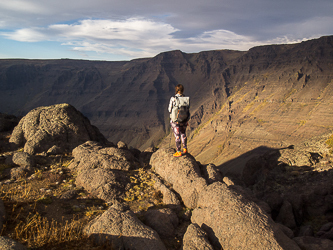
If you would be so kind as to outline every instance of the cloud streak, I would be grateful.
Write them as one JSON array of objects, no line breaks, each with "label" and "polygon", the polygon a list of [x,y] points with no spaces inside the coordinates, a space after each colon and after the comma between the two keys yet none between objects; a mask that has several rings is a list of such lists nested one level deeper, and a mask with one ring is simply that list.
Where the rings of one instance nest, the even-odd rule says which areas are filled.
[{"label": "cloud streak", "polygon": [[105,20],[82,20],[75,24],[61,24],[51,25],[45,28],[33,27],[35,28],[25,28],[10,32],[4,32],[1,34],[9,39],[24,42],[57,41],[62,43],[62,45],[71,46],[76,51],[91,51],[99,53],[115,53],[133,57],[141,55],[146,56],[151,56],[157,53],[162,49],[173,49],[174,40],[171,34],[179,30],[168,24],[154,22],[150,20],[146,20],[141,18],[131,18],[123,21]]}]

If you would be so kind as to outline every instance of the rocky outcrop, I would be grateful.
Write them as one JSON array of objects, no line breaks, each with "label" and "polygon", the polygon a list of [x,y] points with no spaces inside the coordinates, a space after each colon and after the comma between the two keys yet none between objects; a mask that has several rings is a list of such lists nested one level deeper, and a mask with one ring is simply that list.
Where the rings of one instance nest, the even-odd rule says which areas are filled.
[{"label": "rocky outcrop", "polygon": [[161,237],[166,238],[170,238],[175,236],[175,230],[179,224],[179,220],[177,216],[176,212],[169,208],[164,208],[160,209],[149,209],[145,214],[145,224],[149,226],[155,230]]},{"label": "rocky outcrop", "polygon": [[285,226],[285,229],[292,230],[292,234],[299,237],[308,236],[314,236],[318,238],[329,238],[333,236],[329,231],[325,232],[318,232],[320,226],[324,226],[325,223],[332,222],[333,217],[332,213],[333,203],[333,182],[332,159],[328,142],[331,135],[329,135],[315,137],[285,148],[275,149],[271,149],[261,155],[257,155],[246,162],[241,177],[244,184],[250,189],[257,198],[266,202],[269,206],[271,210],[271,217],[277,222]]},{"label": "rocky outcrop", "polygon": [[28,154],[29,153],[21,152],[15,152],[13,155],[12,160],[14,164],[25,167],[33,167],[35,166],[35,162],[34,157]]},{"label": "rocky outcrop", "polygon": [[133,212],[120,205],[114,205],[101,215],[90,222],[84,229],[85,233],[99,242],[104,242],[108,241],[111,245],[111,249],[121,249],[144,250],[150,249],[153,250],[167,250],[160,239],[158,234],[152,229],[145,225],[135,216]]},{"label": "rocky outcrop", "polygon": [[99,142],[88,141],[75,148],[72,152],[74,159],[73,163],[69,167],[75,171],[79,171],[85,169],[89,169],[100,168],[105,169],[128,170],[133,169],[139,166],[139,164],[131,152],[127,150],[123,149],[119,149],[115,147],[104,147]]},{"label": "rocky outcrop", "polygon": [[30,175],[34,172],[34,168],[36,164],[35,161],[34,156],[24,152],[16,152],[11,155],[7,157],[5,163],[8,165],[14,167],[12,168],[8,168],[3,171],[3,174],[11,179],[16,179],[29,176]]},{"label": "rocky outcrop", "polygon": [[69,152],[74,148],[83,143],[90,140],[99,141],[103,143],[107,143],[107,141],[97,128],[91,125],[88,119],[84,116],[72,106],[68,104],[60,104],[52,106],[42,107],[34,109],[21,119],[18,125],[14,129],[9,141],[14,145],[18,147],[24,146],[24,152],[31,154],[46,152],[55,145],[61,148],[63,152]]},{"label": "rocky outcrop", "polygon": [[316,235],[317,236],[323,239],[328,239],[333,240],[333,222],[329,222],[329,223],[324,224],[319,230]]},{"label": "rocky outcrop", "polygon": [[294,169],[296,175],[297,173],[297,169],[306,168],[310,169],[323,158],[329,154],[329,149],[325,143],[329,137],[330,133],[325,135],[317,136],[304,141],[297,144],[282,148],[271,149],[267,148],[265,152],[246,159],[240,155],[239,161],[243,161],[244,167],[239,169],[238,173],[235,172],[236,175],[241,176],[242,181],[248,186],[249,186],[261,181],[266,178],[268,173],[277,173],[285,171],[285,169]]},{"label": "rocky outcrop", "polygon": [[295,229],[297,225],[296,226],[296,221],[294,215],[292,205],[287,200],[283,200],[285,201],[283,202],[278,215],[276,219],[276,222],[278,222],[282,224],[291,229]]},{"label": "rocky outcrop", "polygon": [[207,232],[213,245],[219,249],[271,249],[286,249],[294,250],[299,249],[296,243],[287,237],[279,228],[271,218],[260,209],[260,207],[246,197],[245,193],[241,193],[219,182],[215,182],[204,189],[200,194],[197,207],[192,214],[192,223],[196,223]]},{"label": "rocky outcrop", "polygon": [[198,164],[193,157],[188,154],[182,157],[178,158],[173,157],[174,149],[161,148],[152,155],[150,160],[150,164],[153,170],[166,181],[171,184],[173,188],[181,197],[185,205],[189,208],[193,208],[197,207],[197,202],[199,197],[199,193],[207,186],[205,179],[201,177],[200,168]]},{"label": "rocky outcrop", "polygon": [[[144,155],[137,150],[130,149],[123,143],[119,142],[117,146],[111,145],[107,146],[95,141],[87,141],[73,149],[72,154],[74,158],[69,167],[76,178],[77,188],[82,187],[91,195],[113,204],[106,212],[90,222],[84,231],[100,243],[109,242],[113,249],[166,249],[168,240],[180,239],[188,227],[183,239],[183,249],[294,249],[315,249],[320,247],[330,249],[333,232],[333,224],[324,222],[319,230],[304,226],[305,220],[314,217],[332,221],[333,198],[332,169],[332,159],[327,158],[328,150],[323,145],[324,137],[319,144],[307,149],[297,145],[291,148],[275,149],[267,149],[263,155],[258,155],[246,162],[241,181],[230,175],[223,176],[218,168],[214,164],[202,165],[190,154],[177,158],[173,157],[174,149],[162,148]],[[131,175],[141,166],[140,171],[149,171],[149,180],[155,180],[154,187],[162,193],[164,206],[153,207],[155,203],[148,201],[149,211],[139,210],[145,224],[138,220],[135,214],[116,201],[133,203],[139,200],[124,199],[125,192],[144,183],[148,184],[148,178],[137,178]],[[44,156],[33,156],[25,152],[15,152],[10,160],[21,168],[28,168],[34,166],[34,160]],[[77,190],[70,190],[60,196],[60,200],[69,201],[79,194]],[[281,186],[271,184],[283,180],[285,184],[291,184],[290,189],[284,184],[282,192],[278,192]],[[49,154],[55,154],[62,147],[55,145],[48,150]],[[293,178],[300,176],[298,186],[294,186]],[[304,165],[304,158],[297,155],[306,156],[311,165]],[[147,162],[150,157],[151,169],[147,169]],[[315,236],[316,241],[310,242],[309,236]],[[157,191],[154,195],[160,202],[160,195]],[[309,167],[313,167],[316,171],[309,172]],[[141,198],[145,191],[140,189]],[[241,188],[237,183],[246,185]],[[293,241],[294,235],[299,236]],[[292,162],[287,159],[297,159]]]},{"label": "rocky outcrop", "polygon": [[127,184],[130,182],[128,177],[125,172],[114,170],[110,170],[97,168],[95,169],[87,169],[81,170],[76,178],[76,185],[83,188],[93,195],[101,199],[108,201],[113,201],[120,198],[123,198],[126,190]]},{"label": "rocky outcrop", "polygon": [[[191,218],[192,223],[198,224],[201,228],[207,232],[210,241],[215,248],[222,249],[299,249],[296,243],[286,236],[279,225],[274,222],[269,215],[254,202],[255,198],[251,196],[240,187],[232,185],[228,186],[222,182],[214,180],[211,184],[207,186],[206,182],[201,176],[200,169],[196,161],[189,155],[178,158],[172,157],[173,150],[161,148],[152,155],[150,163],[154,171],[162,178],[172,185],[173,189],[179,194],[186,206],[194,209]],[[218,179],[222,179],[221,175]]]},{"label": "rocky outcrop", "polygon": [[184,234],[182,250],[214,250],[214,249],[211,245],[208,239],[207,233],[203,230],[196,224],[190,224],[187,229],[185,234]]},{"label": "rocky outcrop", "polygon": [[209,164],[201,167],[204,178],[206,179],[208,184],[210,184],[214,182],[218,181],[222,182],[223,180],[223,175],[219,170],[214,164]]},{"label": "rocky outcrop", "polygon": [[152,177],[154,181],[154,188],[162,193],[163,199],[163,203],[167,205],[175,205],[177,206],[181,204],[176,194],[165,185],[162,182],[154,173],[152,173]]},{"label": "rocky outcrop", "polygon": [[74,158],[72,163],[69,166],[70,169],[77,173],[76,181],[76,185],[80,186],[86,189],[87,191],[96,196],[107,201],[113,201],[120,198],[123,198],[126,190],[130,182],[127,172],[128,170],[133,169],[139,166],[139,164],[131,152],[125,149],[119,149],[115,147],[103,147],[99,142],[87,141],[73,150],[72,154]]}]

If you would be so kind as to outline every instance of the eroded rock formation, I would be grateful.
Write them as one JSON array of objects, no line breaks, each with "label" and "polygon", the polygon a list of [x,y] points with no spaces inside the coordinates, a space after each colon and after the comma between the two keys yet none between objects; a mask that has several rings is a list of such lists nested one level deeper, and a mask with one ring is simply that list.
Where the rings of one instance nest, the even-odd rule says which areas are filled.
[{"label": "eroded rock formation", "polygon": [[179,193],[185,205],[193,209],[192,222],[197,224],[207,231],[211,241],[216,248],[231,249],[298,249],[297,244],[287,237],[267,214],[261,210],[259,206],[244,195],[247,193],[241,193],[240,189],[234,189],[218,181],[207,186],[206,182],[201,176],[200,169],[197,162],[189,155],[179,159],[172,156],[173,151],[169,149],[160,149],[152,155],[150,162],[154,171],[171,184],[174,190]]},{"label": "eroded rock formation", "polygon": [[274,222],[260,207],[237,190],[233,190],[232,187],[228,187],[224,184],[220,182],[215,182],[201,192],[197,208],[193,211],[192,222],[197,224],[207,231],[214,246],[219,248],[228,249],[291,249],[299,249],[296,243],[287,237]]},{"label": "eroded rock formation", "polygon": [[163,179],[172,184],[173,188],[176,192],[180,194],[185,205],[190,208],[194,208],[197,207],[197,202],[199,197],[199,193],[207,186],[205,179],[201,177],[200,169],[198,164],[192,156],[186,155],[178,159],[172,156],[173,150],[171,149],[160,149],[152,155],[150,163],[154,171],[163,178]]}]

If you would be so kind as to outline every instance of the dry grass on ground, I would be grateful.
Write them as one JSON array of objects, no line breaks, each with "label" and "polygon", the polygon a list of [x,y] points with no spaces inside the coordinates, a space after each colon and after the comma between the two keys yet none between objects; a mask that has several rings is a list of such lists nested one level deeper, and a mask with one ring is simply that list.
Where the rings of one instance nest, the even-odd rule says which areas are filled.
[{"label": "dry grass on ground", "polygon": [[[17,181],[2,179],[0,187],[0,197],[4,202],[7,215],[7,219],[0,235],[9,237],[20,242],[29,248],[38,249],[78,249],[82,250],[87,249],[105,249],[105,246],[97,246],[81,232],[88,222],[108,209],[109,204],[102,200],[92,196],[82,189],[75,186],[75,177],[67,167],[72,159],[71,155],[64,155],[60,157],[39,157],[38,162],[43,163],[36,168],[35,172],[31,177],[18,179]],[[158,192],[153,189],[153,184],[147,171],[139,169],[128,173],[131,177],[131,189],[128,190],[125,200],[131,209],[135,211],[140,218],[141,212],[147,210],[149,207],[161,204],[161,198]],[[70,190],[75,190],[78,195],[72,199],[62,199],[62,196]],[[0,164],[0,172],[9,167],[3,160]],[[10,154],[13,152],[8,152],[4,154]]]},{"label": "dry grass on ground", "polygon": [[[34,174],[17,180],[8,180],[4,174],[11,166],[6,164],[5,158],[13,154],[9,145],[10,132],[1,132],[0,137],[0,198],[5,203],[6,219],[0,236],[7,236],[21,243],[31,249],[46,250],[62,250],[66,249],[75,250],[88,250],[110,249],[109,245],[95,245],[82,231],[86,224],[107,210],[111,204],[95,197],[75,185],[75,176],[68,167],[73,158],[70,154],[54,156],[45,156],[39,155],[35,156],[37,165]],[[144,212],[151,208],[161,208],[165,206],[162,201],[162,194],[153,188],[154,184],[148,166],[127,172],[130,184],[123,200],[139,219],[144,220]],[[181,226],[175,238],[162,239],[168,249],[179,249],[182,241],[182,236],[186,229]],[[68,199],[63,198],[71,191],[75,191],[76,197]]]},{"label": "dry grass on ground", "polygon": [[[68,164],[71,160],[71,156],[65,156],[61,158],[45,159],[45,164],[39,168],[31,178],[24,178],[14,181],[2,180],[0,188],[0,198],[4,201],[7,217],[1,235],[9,237],[20,242],[29,248],[40,249],[104,249],[94,245],[82,232],[82,228],[92,219],[106,210],[108,205],[103,201],[90,196],[82,190],[77,189],[74,184],[74,179],[67,168]],[[78,198],[68,200],[59,198],[69,190],[76,190],[79,194]],[[2,163],[2,169],[9,167]]]}]

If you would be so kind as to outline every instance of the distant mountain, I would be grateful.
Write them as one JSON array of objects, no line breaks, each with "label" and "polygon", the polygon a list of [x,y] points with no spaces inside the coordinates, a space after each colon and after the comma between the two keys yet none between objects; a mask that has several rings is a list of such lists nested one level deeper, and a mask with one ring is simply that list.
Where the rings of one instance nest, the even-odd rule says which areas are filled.
[{"label": "distant mountain", "polygon": [[191,118],[188,136],[190,141],[189,149],[200,161],[221,164],[237,156],[260,146],[275,147],[282,147],[313,136],[331,132],[333,124],[333,94],[333,35],[296,44],[260,46],[246,51],[238,51],[222,50],[188,54],[178,51],[173,51],[162,53],[153,58],[149,58],[120,62],[69,60],[0,60],[0,112],[22,116],[35,107],[66,102],[74,106],[90,119],[110,141],[115,142],[121,140],[132,146],[142,149],[160,143],[163,137],[162,145],[174,144],[170,137],[164,138],[169,132],[169,117],[167,106],[170,98],[174,93],[174,87],[181,82],[185,87],[185,94],[191,97]]}]

